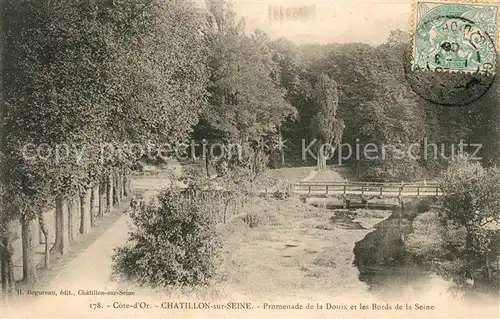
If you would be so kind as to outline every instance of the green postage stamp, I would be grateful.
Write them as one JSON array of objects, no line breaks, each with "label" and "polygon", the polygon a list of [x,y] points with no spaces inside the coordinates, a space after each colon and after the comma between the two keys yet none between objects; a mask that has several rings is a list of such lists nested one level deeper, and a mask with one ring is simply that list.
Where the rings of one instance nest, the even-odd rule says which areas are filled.
[{"label": "green postage stamp", "polygon": [[439,72],[495,73],[497,60],[499,8],[497,1],[482,3],[474,1],[456,1],[452,2],[426,1],[416,1],[414,8],[412,69],[417,70],[429,70]]}]

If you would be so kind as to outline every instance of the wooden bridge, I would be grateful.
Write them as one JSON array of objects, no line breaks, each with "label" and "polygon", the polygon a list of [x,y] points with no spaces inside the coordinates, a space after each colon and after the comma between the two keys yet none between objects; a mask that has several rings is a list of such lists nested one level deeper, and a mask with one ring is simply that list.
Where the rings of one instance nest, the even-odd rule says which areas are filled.
[{"label": "wooden bridge", "polygon": [[294,193],[311,197],[324,197],[335,196],[347,198],[350,194],[368,198],[388,198],[395,197],[399,198],[408,197],[431,197],[443,195],[440,185],[436,183],[410,183],[406,184],[402,183],[395,183],[355,182],[299,182],[294,185]]}]

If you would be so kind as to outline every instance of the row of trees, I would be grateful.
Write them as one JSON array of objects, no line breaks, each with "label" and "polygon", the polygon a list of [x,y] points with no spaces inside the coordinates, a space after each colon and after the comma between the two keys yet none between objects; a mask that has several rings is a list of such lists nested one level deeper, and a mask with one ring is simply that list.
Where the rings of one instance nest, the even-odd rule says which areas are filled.
[{"label": "row of trees", "polygon": [[[80,233],[87,232],[85,220],[94,216],[85,206],[88,193],[98,187],[99,217],[113,205],[111,189],[116,189],[114,202],[120,202],[121,194],[129,190],[130,170],[137,156],[133,150],[118,152],[109,147],[103,148],[104,144],[165,142],[185,138],[206,104],[206,90],[208,78],[207,59],[207,27],[204,14],[189,4],[147,0],[127,1],[86,1],[75,0],[63,2],[43,1],[5,1],[3,27],[4,52],[2,56],[4,88],[2,97],[4,106],[2,146],[2,292],[8,292],[13,290],[12,265],[11,234],[7,229],[10,220],[19,219],[22,225],[23,267],[24,281],[31,282],[36,281],[36,266],[32,244],[32,221],[43,217],[42,211],[55,205],[56,217],[56,243],[51,250],[54,255],[66,254],[69,248],[70,220],[79,201],[82,213]],[[21,152],[27,144],[38,146],[46,143],[53,156],[38,156]],[[58,148],[71,151],[58,157],[54,155]],[[79,150],[81,157],[75,157],[75,149]]]}]

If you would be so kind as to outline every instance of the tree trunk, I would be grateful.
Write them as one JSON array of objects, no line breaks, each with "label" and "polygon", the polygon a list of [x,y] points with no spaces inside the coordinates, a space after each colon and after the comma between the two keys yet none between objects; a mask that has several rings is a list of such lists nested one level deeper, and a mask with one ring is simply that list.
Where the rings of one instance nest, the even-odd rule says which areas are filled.
[{"label": "tree trunk", "polygon": [[23,281],[30,284],[36,282],[36,278],[37,276],[36,271],[36,267],[35,252],[33,246],[34,235],[33,232],[33,220],[25,218],[21,218],[21,226],[22,248],[22,253],[23,275]]},{"label": "tree trunk", "polygon": [[113,193],[112,191],[113,197],[113,205],[118,205],[120,204],[119,191],[118,187],[119,183],[119,175],[115,170],[113,173]]},{"label": "tree trunk", "polygon": [[228,200],[227,200],[224,207],[223,220],[224,224],[226,224],[227,220],[227,213],[228,207],[230,203],[230,199]]},{"label": "tree trunk", "polygon": [[487,251],[485,254],[485,260],[487,272],[488,282],[491,282],[492,280],[492,271],[491,267],[490,260],[489,252]]},{"label": "tree trunk", "polygon": [[[6,231],[0,235],[1,242],[0,243],[0,262],[3,300],[7,301],[9,294],[12,294],[15,288],[15,282],[12,258],[13,249],[11,245],[11,241],[10,226],[7,218],[3,219],[2,215],[2,224],[5,220],[6,225],[0,225],[0,227],[6,226]],[[3,74],[4,55],[5,39],[4,21],[6,20],[4,16],[5,8],[7,1],[0,0],[0,56],[2,61],[0,63],[0,74]],[[0,102],[1,118],[0,123],[0,132],[4,131],[3,122],[4,124],[4,114],[6,107],[2,98]],[[2,134],[1,139],[2,146],[4,145],[6,140],[5,135],[7,134]],[[3,76],[0,76],[0,88],[3,88]],[[6,214],[2,210],[1,214]]]},{"label": "tree trunk", "polygon": [[285,153],[283,148],[280,152],[281,158],[281,168],[285,167],[286,164],[285,159]]},{"label": "tree trunk", "polygon": [[39,232],[40,234],[39,228],[39,224],[37,218],[35,219],[33,219],[30,224],[31,226],[31,234],[32,238],[31,243],[33,248],[36,249],[40,244],[40,239]]},{"label": "tree trunk", "polygon": [[0,251],[1,249],[0,256],[0,273],[1,283],[2,301],[8,301],[3,297],[7,295],[8,287],[7,270],[7,266],[4,260],[4,255],[5,253],[3,247],[0,246]]},{"label": "tree trunk", "polygon": [[74,231],[74,221],[76,202],[73,198],[69,200],[68,201],[67,205],[68,207],[68,235],[69,241],[70,243],[75,240]]},{"label": "tree trunk", "polygon": [[90,221],[90,227],[94,227],[95,225],[94,207],[95,201],[95,193],[97,185],[93,185],[90,190],[91,193],[90,194],[89,213]]},{"label": "tree trunk", "polygon": [[128,176],[128,171],[125,171],[123,175],[123,179],[122,184],[123,193],[124,197],[128,197],[129,195],[128,184],[129,174]]},{"label": "tree trunk", "polygon": [[120,171],[120,182],[118,184],[118,188],[120,191],[120,201],[123,201],[123,198],[128,195],[125,195],[125,186],[124,188],[125,182],[125,173],[122,169],[122,171]]},{"label": "tree trunk", "polygon": [[89,191],[88,187],[84,193],[80,194],[80,222],[79,233],[82,234],[87,234],[88,232],[88,226],[90,218],[89,214],[89,210],[87,207],[86,203]]},{"label": "tree trunk", "polygon": [[[38,231],[39,237],[39,243],[41,244],[45,244],[45,241],[43,232],[41,228],[39,227]],[[43,215],[43,212],[40,213]]]},{"label": "tree trunk", "polygon": [[123,175],[121,171],[118,171],[117,176],[117,188],[118,202],[121,203],[123,199],[123,186],[122,188],[123,181]]},{"label": "tree trunk", "polygon": [[118,180],[118,192],[120,195],[120,203],[122,202],[124,197],[125,197],[125,193],[123,189],[123,180],[125,179],[125,175],[123,171],[120,171],[118,174],[118,175],[120,178]]},{"label": "tree trunk", "polygon": [[210,164],[209,153],[208,148],[205,148],[205,152],[204,156],[205,160],[205,166],[207,177],[208,178],[210,178],[210,174],[209,165]]},{"label": "tree trunk", "polygon": [[107,195],[106,197],[107,191],[107,183],[105,180],[101,180],[98,186],[98,206],[99,204],[98,211],[98,216],[99,218],[103,218],[106,209],[107,203]]},{"label": "tree trunk", "polygon": [[257,176],[258,174],[258,159],[260,152],[260,147],[258,147],[254,154],[254,158],[253,169],[252,169],[254,176]]},{"label": "tree trunk", "polygon": [[0,246],[0,251],[1,271],[2,295],[4,301],[8,301],[8,296],[13,294],[15,290],[15,283],[14,268],[12,259],[13,253],[13,248],[11,242],[11,234],[9,229],[6,233],[2,235]]},{"label": "tree trunk", "polygon": [[117,171],[115,172],[114,181],[114,185],[116,196],[116,203],[119,204],[121,203],[121,191],[122,187],[120,186],[121,184],[121,176],[119,171]]},{"label": "tree trunk", "polygon": [[466,232],[467,230],[466,237],[466,241],[465,245],[466,253],[466,261],[465,274],[465,278],[470,279],[472,279],[471,264],[473,260],[472,245],[473,244],[472,231],[467,226],[466,228]]},{"label": "tree trunk", "polygon": [[39,216],[39,223],[40,233],[42,233],[44,237],[45,251],[45,252],[44,259],[45,257],[44,263],[45,269],[50,269],[50,257],[48,233],[47,226],[46,228],[43,212],[41,212]]},{"label": "tree trunk", "polygon": [[131,186],[132,174],[130,170],[129,170],[128,174],[127,185],[127,189],[129,194],[131,194],[131,189],[132,191]]},{"label": "tree trunk", "polygon": [[323,144],[322,140],[320,139],[319,138],[318,143],[319,143],[317,149],[317,169],[320,170],[324,170],[326,166],[326,159],[324,155],[324,151],[322,146]]},{"label": "tree trunk", "polygon": [[55,214],[56,224],[56,236],[55,243],[51,250],[59,254],[64,255],[68,253],[69,249],[68,214],[66,213],[64,208],[65,204],[65,198],[62,196],[58,196],[56,199],[56,210]]},{"label": "tree trunk", "polygon": [[112,195],[113,201],[113,205],[115,205],[119,204],[119,198],[117,186],[118,184],[117,182],[118,178],[116,172],[113,172],[113,179],[112,183],[113,187]]},{"label": "tree trunk", "polygon": [[123,190],[123,173],[122,171],[118,171],[117,176],[117,186],[118,202],[121,203],[123,199],[124,195]]},{"label": "tree trunk", "polygon": [[280,145],[279,144],[280,161],[280,166],[282,169],[285,165],[285,157],[284,144],[282,136],[281,124],[278,128],[279,132],[279,139]]},{"label": "tree trunk", "polygon": [[14,270],[14,264],[12,259],[13,255],[14,254],[11,254],[8,260],[7,265],[7,276],[9,284],[8,290],[7,291],[9,295],[12,295],[14,292],[16,286],[16,282]]},{"label": "tree trunk", "polygon": [[107,203],[106,212],[112,211],[111,210],[113,206],[113,180],[111,172],[107,177],[106,192],[107,201],[105,202]]}]

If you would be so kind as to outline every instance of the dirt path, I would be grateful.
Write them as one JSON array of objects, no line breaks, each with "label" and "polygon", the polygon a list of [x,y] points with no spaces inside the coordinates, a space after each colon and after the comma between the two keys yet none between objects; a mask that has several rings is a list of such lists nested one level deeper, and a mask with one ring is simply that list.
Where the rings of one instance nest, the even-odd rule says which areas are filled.
[{"label": "dirt path", "polygon": [[313,170],[311,173],[307,178],[302,181],[317,182],[344,182],[345,180],[338,172],[332,169],[326,169],[324,170],[319,170],[321,171]]},{"label": "dirt path", "polygon": [[99,238],[83,253],[69,263],[64,271],[60,274],[49,288],[49,290],[55,290],[68,289],[75,291],[82,289],[94,289],[105,290],[110,287],[110,282],[111,268],[110,261],[115,247],[122,245],[126,242],[127,236],[129,216],[123,215]]},{"label": "dirt path", "polygon": [[[120,288],[117,283],[111,281],[111,259],[115,248],[125,244],[128,237],[129,224],[130,219],[128,214],[124,214],[101,235],[89,248],[76,258],[72,260],[48,288],[50,290],[59,291],[63,289],[68,289],[76,293],[80,289],[114,290]],[[158,191],[148,191],[143,195],[146,201],[149,201]]]},{"label": "dirt path", "polygon": [[[79,291],[86,290],[91,291],[95,290],[102,291],[126,291],[127,287],[111,280],[112,265],[111,257],[114,253],[114,249],[125,244],[127,240],[130,220],[128,214],[124,214],[116,220],[85,250],[73,259],[62,265],[63,268],[50,270],[59,272],[50,276],[50,282],[45,288],[37,287],[32,289],[36,291],[54,291],[59,296],[28,296],[25,290],[23,298],[14,302],[8,312],[4,313],[7,318],[9,314],[13,317],[21,316],[20,309],[25,314],[44,316],[60,315],[66,318],[70,315],[77,317],[78,312],[74,311],[75,305],[81,306],[88,311],[88,303],[84,301],[90,298],[79,296]],[[158,191],[152,190],[147,192],[143,195],[146,200],[151,199]],[[77,303],[71,298],[79,298]],[[57,308],[46,307],[51,304]],[[70,302],[65,302],[65,297]],[[62,295],[68,293],[67,297]]]}]

